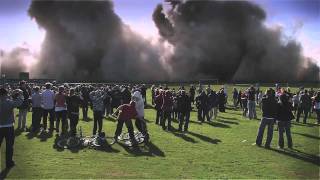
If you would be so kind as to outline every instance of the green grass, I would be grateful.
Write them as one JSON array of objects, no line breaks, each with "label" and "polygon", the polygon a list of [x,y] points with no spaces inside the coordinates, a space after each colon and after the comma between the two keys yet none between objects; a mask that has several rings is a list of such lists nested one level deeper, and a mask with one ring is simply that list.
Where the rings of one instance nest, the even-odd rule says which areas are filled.
[{"label": "green grass", "polygon": [[[87,148],[72,151],[68,150],[58,150],[54,148],[55,134],[47,139],[43,139],[36,137],[31,138],[26,131],[16,137],[14,159],[17,165],[8,173],[7,178],[18,179],[37,178],[159,178],[163,179],[172,178],[275,178],[287,179],[291,178],[300,179],[304,178],[313,179],[319,179],[319,126],[312,124],[316,121],[314,115],[309,121],[310,125],[294,124],[292,128],[294,151],[287,150],[283,151],[277,149],[278,131],[275,131],[271,151],[253,146],[259,124],[259,120],[249,120],[242,117],[240,110],[227,110],[227,113],[219,113],[218,118],[211,124],[205,123],[201,125],[197,123],[196,112],[191,112],[190,132],[185,134],[174,132],[163,131],[160,126],[155,125],[155,112],[152,108],[145,110],[148,127],[151,137],[151,145],[137,148],[129,148],[116,144],[104,151],[99,151]],[[108,136],[113,136],[116,123],[110,120],[104,120],[104,130]],[[85,135],[91,135],[93,121],[87,122],[80,120],[79,126],[83,128]],[[28,113],[28,125],[31,125],[31,113]],[[1,146],[3,158],[4,156],[5,143]],[[173,125],[176,129],[179,125],[174,121]],[[258,117],[261,117],[261,112],[257,109]],[[231,86],[227,89],[231,92]],[[92,111],[88,116],[92,117]]]}]

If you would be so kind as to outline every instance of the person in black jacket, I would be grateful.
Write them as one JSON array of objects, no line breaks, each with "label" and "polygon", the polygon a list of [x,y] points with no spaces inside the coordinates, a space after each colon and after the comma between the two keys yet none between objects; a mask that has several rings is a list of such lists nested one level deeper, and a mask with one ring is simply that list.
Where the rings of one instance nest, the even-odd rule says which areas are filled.
[{"label": "person in black jacket", "polygon": [[304,117],[303,122],[305,125],[307,120],[308,114],[309,113],[312,106],[312,102],[311,98],[308,93],[308,90],[305,90],[303,94],[302,92],[299,100],[300,102],[298,108],[297,117],[296,122],[299,122],[300,116],[302,112],[304,113]]},{"label": "person in black jacket", "polygon": [[79,120],[79,113],[80,105],[83,104],[83,101],[80,96],[75,94],[75,89],[73,88],[71,88],[69,94],[69,95],[67,98],[67,109],[68,115],[70,122],[70,134],[73,136],[77,135],[76,134],[77,125]]},{"label": "person in black jacket", "polygon": [[191,100],[189,96],[188,96],[184,90],[182,90],[181,89],[180,94],[177,98],[177,109],[180,114],[179,119],[179,131],[182,131],[182,127],[184,124],[184,131],[187,131],[188,129],[189,120],[190,116],[191,106]]},{"label": "person in black jacket", "polygon": [[207,110],[208,106],[207,108],[208,102],[208,97],[204,91],[202,89],[199,94],[196,98],[196,106],[198,109],[198,121],[202,122],[200,123],[204,122],[204,121],[207,116],[207,120],[209,120],[209,118]]},{"label": "person in black jacket", "polygon": [[292,107],[289,101],[289,96],[285,93],[280,96],[280,101],[278,109],[277,117],[278,123],[279,140],[278,142],[279,148],[283,148],[284,146],[284,140],[283,133],[285,132],[286,134],[288,146],[290,148],[294,147],[293,146],[291,134],[291,120],[295,118],[294,117],[292,113]]},{"label": "person in black jacket", "polygon": [[265,95],[263,96],[262,101],[262,117],[258,131],[258,134],[256,138],[256,145],[261,147],[264,131],[267,125],[268,127],[267,137],[265,145],[266,148],[270,148],[271,140],[272,142],[273,132],[273,127],[277,116],[278,110],[278,105],[275,96],[275,92],[272,88],[268,89]]}]

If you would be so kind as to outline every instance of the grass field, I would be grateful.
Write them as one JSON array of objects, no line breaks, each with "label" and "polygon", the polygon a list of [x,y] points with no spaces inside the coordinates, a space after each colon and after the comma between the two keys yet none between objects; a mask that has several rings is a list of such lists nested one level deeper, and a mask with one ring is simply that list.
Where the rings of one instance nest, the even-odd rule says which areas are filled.
[{"label": "grass field", "polygon": [[[319,126],[315,124],[315,113],[307,124],[293,124],[292,130],[294,150],[277,150],[278,131],[275,131],[271,150],[253,146],[260,120],[249,120],[242,117],[240,110],[229,109],[224,113],[219,113],[218,118],[211,123],[205,123],[201,125],[197,122],[196,112],[192,112],[189,133],[184,133],[163,131],[160,126],[155,124],[155,111],[151,109],[145,109],[146,118],[151,136],[151,143],[147,146],[140,146],[136,148],[130,148],[116,144],[103,150],[96,150],[87,148],[75,150],[60,150],[53,148],[56,137],[55,132],[52,137],[34,136],[26,132],[16,134],[14,158],[17,165],[7,173],[7,178],[17,179],[62,178],[157,178],[165,179],[172,178],[248,178],[319,179]],[[109,137],[114,135],[116,123],[110,119],[105,119],[104,124],[104,130]],[[87,122],[80,120],[79,124],[83,129],[85,135],[91,135],[93,121]],[[31,123],[31,113],[28,113],[28,127]],[[3,157],[6,144],[2,144],[1,148]],[[173,126],[178,129],[178,124],[174,121]],[[258,108],[258,118],[262,116]],[[2,164],[5,159],[1,158]],[[149,103],[150,101],[150,90],[149,93]],[[93,113],[90,111],[90,118]],[[231,92],[232,88],[227,88]]]}]

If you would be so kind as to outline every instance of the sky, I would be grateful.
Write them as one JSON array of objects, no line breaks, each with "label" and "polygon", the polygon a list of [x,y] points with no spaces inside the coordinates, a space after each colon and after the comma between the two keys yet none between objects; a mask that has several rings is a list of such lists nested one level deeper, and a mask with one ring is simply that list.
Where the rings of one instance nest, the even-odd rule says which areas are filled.
[{"label": "sky", "polygon": [[[296,39],[302,46],[304,55],[315,59],[318,65],[320,66],[320,0],[252,0],[266,11],[267,17],[265,25],[271,28],[281,28],[284,33],[284,39]],[[0,49],[9,50],[18,46],[27,45],[36,51],[39,51],[45,36],[45,31],[38,26],[35,21],[28,16],[27,11],[31,0],[0,0]],[[131,27],[131,29],[141,34],[145,38],[149,39],[159,37],[157,30],[152,20],[152,13],[157,4],[162,2],[162,0],[114,0],[114,4],[115,12],[119,15],[123,22]]]}]

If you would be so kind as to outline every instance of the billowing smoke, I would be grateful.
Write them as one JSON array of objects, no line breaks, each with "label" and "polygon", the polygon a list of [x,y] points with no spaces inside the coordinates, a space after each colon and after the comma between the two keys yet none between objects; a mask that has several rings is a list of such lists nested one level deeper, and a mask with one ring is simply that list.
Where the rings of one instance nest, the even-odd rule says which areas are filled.
[{"label": "billowing smoke", "polygon": [[25,45],[19,46],[9,51],[1,50],[0,51],[0,52],[1,74],[5,74],[5,77],[10,79],[14,78],[18,78],[20,72],[27,72],[32,71],[32,67],[36,65],[38,56],[37,57],[38,54],[32,51],[30,47],[29,48],[27,44],[23,44]]},{"label": "billowing smoke", "polygon": [[161,62],[158,50],[147,41],[130,30],[120,19],[114,12],[112,2],[108,1],[32,1],[29,11],[29,15],[36,20],[39,25],[46,30],[46,35],[43,44],[39,63],[37,68],[32,71],[37,76],[44,78],[56,78],[66,80],[158,80],[162,80],[168,78]]},{"label": "billowing smoke", "polygon": [[309,60],[303,57],[300,44],[293,40],[283,41],[281,29],[269,29],[263,24],[266,18],[266,14],[262,8],[250,2],[242,1],[218,1],[166,0],[166,4],[157,6],[153,14],[153,19],[162,37],[173,45],[174,52],[170,58],[166,61],[172,69],[172,76],[177,79],[210,78],[217,78],[221,80],[262,81],[319,81],[320,72],[318,66]]}]

